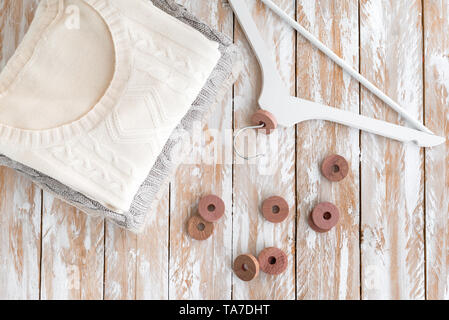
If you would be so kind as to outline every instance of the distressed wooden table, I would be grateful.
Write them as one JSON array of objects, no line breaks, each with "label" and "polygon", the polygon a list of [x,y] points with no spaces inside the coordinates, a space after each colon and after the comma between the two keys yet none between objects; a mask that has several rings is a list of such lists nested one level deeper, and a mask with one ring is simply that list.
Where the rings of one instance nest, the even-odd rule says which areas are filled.
[{"label": "distressed wooden table", "polygon": [[[0,169],[0,298],[13,299],[396,299],[449,299],[449,144],[425,150],[325,122],[313,121],[301,124],[295,128],[281,129],[275,138],[281,147],[268,155],[269,162],[245,163],[234,157],[231,146],[232,130],[247,125],[254,110],[261,79],[258,65],[230,8],[223,0],[182,0],[183,4],[206,22],[233,38],[243,53],[245,65],[242,75],[222,104],[211,116],[206,129],[220,129],[221,135],[216,138],[205,131],[203,141],[197,144],[184,165],[180,167],[157,211],[152,214],[145,232],[138,237],[100,219],[92,219],[55,199],[9,169]],[[439,135],[449,135],[449,1],[441,0],[279,0],[275,2],[321,40]],[[248,4],[269,47],[284,81],[297,96],[393,122],[402,123],[396,113],[385,106],[255,0],[244,0]],[[0,70],[13,53],[32,20],[38,0],[0,0]],[[289,267],[281,277],[271,277],[263,274],[254,282],[244,283],[234,276],[231,267],[233,258],[242,253],[258,254],[265,246],[276,246],[288,252]],[[220,195],[227,205],[225,218],[218,224],[213,239],[204,242],[192,241],[185,233],[186,220],[195,212],[199,196],[210,192]],[[307,226],[307,215],[318,201],[333,201],[343,213],[339,225],[328,234],[317,234]],[[341,183],[331,184],[320,175],[319,164],[330,153],[339,153],[347,158],[351,167],[350,175]],[[275,226],[264,220],[260,212],[261,201],[274,194],[286,197],[291,209],[288,221]],[[218,165],[205,160],[212,152],[221,157]],[[264,163],[273,168],[269,175],[264,171]]]}]

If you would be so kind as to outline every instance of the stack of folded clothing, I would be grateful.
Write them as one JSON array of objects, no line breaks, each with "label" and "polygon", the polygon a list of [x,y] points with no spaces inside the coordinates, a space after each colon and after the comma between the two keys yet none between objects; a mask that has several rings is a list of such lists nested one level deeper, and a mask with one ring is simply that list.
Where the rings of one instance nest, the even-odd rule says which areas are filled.
[{"label": "stack of folded clothing", "polygon": [[231,40],[202,23],[180,6],[168,0],[42,0],[29,30],[21,44],[0,75],[0,163],[26,175],[41,187],[88,214],[106,217],[123,227],[135,232],[143,230],[146,215],[153,214],[159,197],[180,159],[178,154],[195,121],[201,121],[220,100],[235,80],[242,64],[238,53]]}]

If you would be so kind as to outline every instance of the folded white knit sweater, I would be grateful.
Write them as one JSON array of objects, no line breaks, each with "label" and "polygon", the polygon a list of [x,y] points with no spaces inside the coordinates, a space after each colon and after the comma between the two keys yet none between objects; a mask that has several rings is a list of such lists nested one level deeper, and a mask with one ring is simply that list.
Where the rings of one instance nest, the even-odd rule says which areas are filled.
[{"label": "folded white knit sweater", "polygon": [[205,83],[220,57],[217,43],[209,40],[197,31],[158,9],[148,2],[141,0],[42,0],[30,29],[16,52],[0,75],[0,153],[43,173],[118,212],[127,211],[138,189],[147,176],[170,134],[185,114]]}]

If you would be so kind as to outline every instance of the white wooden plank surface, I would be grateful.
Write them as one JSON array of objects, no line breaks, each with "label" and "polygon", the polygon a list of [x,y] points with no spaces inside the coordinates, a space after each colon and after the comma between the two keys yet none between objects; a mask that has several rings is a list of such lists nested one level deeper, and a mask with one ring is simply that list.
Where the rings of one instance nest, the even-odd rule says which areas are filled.
[{"label": "white wooden plank surface", "polygon": [[[298,125],[297,138],[297,195],[299,219],[297,233],[297,279],[299,299],[358,299],[360,294],[359,281],[359,131],[321,121],[311,121]],[[298,96],[307,99],[359,113],[359,85],[324,55],[320,53],[306,40],[298,36],[297,62]],[[358,1],[350,0],[344,1],[322,0],[318,3],[305,0],[299,0],[298,5],[298,21],[325,44],[358,70]],[[328,233],[322,234],[313,231],[308,224],[309,216],[315,205],[324,201],[332,202],[339,208],[341,217],[338,225]],[[324,158],[334,153],[342,155],[349,162],[350,172],[346,179],[337,183],[329,182],[321,173],[320,168]]]},{"label": "white wooden plank surface", "polygon": [[[170,299],[231,299],[232,226],[232,154],[229,136],[232,135],[232,96],[230,91],[222,104],[216,107],[207,120],[205,130],[201,133],[201,127],[197,125],[195,130],[197,139],[193,140],[193,149],[179,168],[171,184],[170,203],[170,254],[169,285]],[[226,204],[225,216],[215,224],[215,229],[212,237],[204,241],[198,241],[189,237],[186,230],[186,225],[189,218],[197,213],[197,208],[200,197],[211,193],[220,196]],[[233,28],[232,11],[228,6],[224,5],[222,0],[210,1],[179,1],[203,21],[231,37]],[[218,162],[210,162],[215,154],[218,158]]]},{"label": "white wooden plank surface", "polygon": [[103,298],[104,250],[104,224],[103,219],[89,217],[82,212],[44,192],[43,200],[42,229],[42,258],[41,281],[41,298],[45,300],[80,300],[93,299],[97,300]]},{"label": "white wooden plank surface", "polygon": [[124,300],[143,299],[168,299],[168,191],[166,191],[160,201],[158,208],[149,216],[146,228],[142,234],[136,235],[122,229],[111,223],[106,223],[106,232],[105,251],[104,298],[110,300],[120,299]]},{"label": "white wooden plank surface", "polygon": [[[0,299],[39,299],[39,292],[41,220],[41,190],[34,186],[26,179],[9,169],[1,168],[0,173]],[[13,54],[27,30],[31,22],[37,1],[0,1],[0,72],[8,60]]]},{"label": "white wooden plank surface", "polygon": [[[255,131],[248,131],[249,136],[239,138],[238,145],[240,150],[244,150],[245,141],[249,141],[250,147],[248,153],[255,154],[254,146],[259,146],[257,153],[266,153],[266,157],[246,163],[239,158],[235,159],[233,196],[234,200],[233,215],[233,241],[234,257],[247,252],[256,256],[266,247],[277,247],[287,252],[289,264],[285,273],[279,276],[270,276],[262,272],[258,278],[248,284],[233,276],[233,299],[295,299],[295,152],[295,128],[281,128],[268,137],[262,132],[255,141]],[[260,1],[250,0],[246,2],[249,7],[282,77],[285,84],[290,90],[291,94],[295,94],[295,40],[294,31],[263,6]],[[258,110],[257,102],[261,81],[260,68],[239,25],[235,25],[235,41],[243,53],[246,64],[241,76],[235,87],[235,112],[234,116],[236,129],[250,124],[251,115]],[[274,195],[283,196],[291,207],[288,219],[278,225],[265,220],[260,212],[263,200]],[[295,12],[295,0],[277,0],[276,3],[294,18]]]},{"label": "white wooden plank surface", "polygon": [[162,198],[156,211],[152,213],[147,222],[147,226],[144,232],[137,237],[136,286],[136,299],[168,299],[169,295],[168,288],[168,271],[169,267],[168,262],[169,232],[169,195],[168,186]]},{"label": "white wooden plank surface", "polygon": [[[269,156],[256,163],[244,163],[232,155],[232,127],[239,128],[247,124],[257,107],[256,100],[261,82],[258,64],[227,4],[221,0],[178,0],[203,20],[235,39],[245,58],[245,69],[235,88],[235,101],[231,92],[210,117],[201,139],[177,174],[143,234],[135,236],[99,219],[92,219],[45,193],[9,169],[0,168],[0,299],[213,299],[314,299],[379,299],[449,299],[448,217],[449,213],[449,159],[448,144],[427,151],[363,133],[360,142],[361,170],[359,174],[359,136],[356,131],[326,123],[312,122],[281,130],[270,138]],[[422,118],[434,132],[449,137],[448,99],[449,41],[447,36],[449,5],[446,0],[351,0],[337,1],[275,0],[279,5],[309,30],[357,68],[360,61],[361,72],[416,116]],[[359,107],[358,86],[299,36],[295,46],[295,33],[256,0],[244,0],[249,6],[283,78],[293,94],[357,112]],[[37,0],[5,0],[0,2],[0,71],[15,50],[33,18]],[[242,253],[258,254],[264,247],[275,245],[289,254],[289,268],[281,277],[271,277],[262,273],[256,281],[246,284],[234,276],[231,269],[233,258]],[[196,210],[199,197],[210,192],[221,195],[227,204],[226,217],[217,224],[213,239],[203,242],[192,241],[185,232],[185,222]],[[309,229],[306,219],[313,205],[324,200],[335,202],[342,210],[342,219],[335,231],[319,236]],[[350,161],[351,175],[342,183],[332,184],[320,176],[319,166],[324,157],[331,152],[341,153]],[[279,226],[264,221],[259,206],[265,198],[275,194],[285,196],[291,207],[290,218]],[[365,90],[361,88],[360,107],[363,114],[403,124],[396,115]],[[222,162],[214,165],[208,162],[215,151]],[[257,140],[260,152],[266,151],[262,133]],[[253,153],[256,143],[250,143],[249,153]],[[360,27],[357,21],[360,5]],[[238,143],[243,147],[245,136]],[[360,58],[358,46],[360,29]]]},{"label": "white wooden plank surface", "polygon": [[[423,175],[423,151],[414,145],[404,145],[394,141],[364,133],[361,142],[361,182],[361,190],[362,240],[361,244],[362,266],[362,299],[423,299],[425,294],[424,275],[424,259],[423,220],[424,216],[423,195],[424,180]],[[390,1],[362,0],[360,5],[361,37],[361,69],[363,74],[417,118],[423,119],[423,88],[421,0],[394,0]],[[361,109],[363,114],[392,122],[400,122],[396,113],[383,105],[363,88],[361,100]]]},{"label": "white wooden plank surface", "polygon": [[[449,157],[449,139],[446,144],[426,151],[426,233],[427,299],[449,299]],[[449,2],[442,0],[425,0],[424,5],[424,15],[425,67],[425,77],[426,81],[425,94],[425,118],[427,126],[435,133],[449,138],[449,36],[447,32],[449,25]]]},{"label": "white wooden plank surface", "polygon": [[31,184],[28,180],[9,169],[1,168],[0,173],[0,260],[0,299],[39,299],[40,250],[41,250],[40,240],[41,236],[41,190]]}]

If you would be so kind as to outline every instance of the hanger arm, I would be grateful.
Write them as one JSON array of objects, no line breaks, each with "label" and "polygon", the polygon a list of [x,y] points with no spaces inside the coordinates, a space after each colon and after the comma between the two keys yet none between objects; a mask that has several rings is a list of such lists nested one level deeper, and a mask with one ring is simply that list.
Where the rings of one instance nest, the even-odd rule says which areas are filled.
[{"label": "hanger arm", "polygon": [[403,142],[413,142],[422,147],[431,147],[439,145],[445,142],[445,138],[417,130],[364,116],[349,111],[343,110],[306,100],[294,97],[288,97],[269,110],[276,118],[279,124],[285,126],[290,126],[308,120],[325,120],[337,123],[372,133]]},{"label": "hanger arm", "polygon": [[[322,120],[327,120],[404,142],[414,142],[420,146],[427,147],[435,146],[445,142],[445,138],[441,137],[425,132],[416,130],[363,116],[347,111],[346,111],[290,96],[280,77],[272,58],[269,54],[266,46],[244,0],[228,0],[257,58],[262,70],[263,83],[259,103],[260,107],[270,112],[276,117],[279,124],[285,126],[292,126],[300,122],[313,119]],[[426,128],[421,125],[421,129]]]},{"label": "hanger arm", "polygon": [[275,103],[277,99],[273,93],[274,92],[278,95],[283,95],[287,96],[290,94],[280,77],[273,59],[270,55],[266,45],[257,27],[245,2],[247,0],[228,0],[255,54],[258,60],[262,73],[262,87],[260,95],[260,99],[267,101],[271,101],[271,103]]},{"label": "hanger arm", "polygon": [[429,133],[433,133],[397,103],[385,94],[372,83],[355,70],[347,63],[310,33],[295,20],[288,15],[271,0],[261,0],[267,7],[274,11],[277,15],[309,41],[317,48],[326,55],[334,62],[370,91],[381,100],[401,115],[405,119],[417,129]]}]

